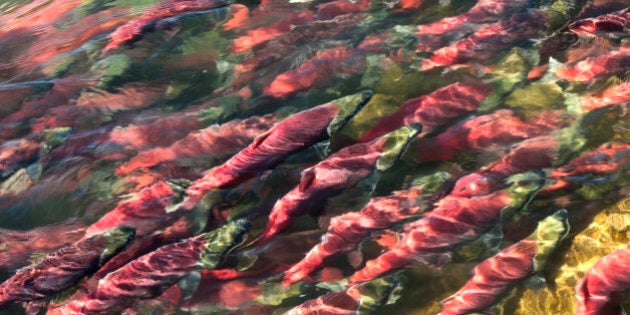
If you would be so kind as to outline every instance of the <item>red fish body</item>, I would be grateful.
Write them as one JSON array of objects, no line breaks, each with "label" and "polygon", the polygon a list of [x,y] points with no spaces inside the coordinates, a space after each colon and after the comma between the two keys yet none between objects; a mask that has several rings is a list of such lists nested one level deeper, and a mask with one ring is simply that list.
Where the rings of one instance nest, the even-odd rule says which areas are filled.
[{"label": "red fish body", "polygon": [[484,310],[491,306],[495,301],[497,296],[504,292],[510,284],[529,275],[533,270],[531,264],[536,252],[536,241],[532,240],[524,240],[503,250],[497,255],[484,261],[475,267],[473,271],[474,276],[460,291],[453,296],[442,302],[444,309],[439,314],[446,315],[466,314],[472,311]]},{"label": "red fish body", "polygon": [[630,287],[630,275],[627,271],[627,267],[630,260],[630,249],[626,248],[614,252],[602,258],[586,273],[584,277],[578,284],[576,288],[577,302],[577,314],[581,315],[614,314],[625,314],[620,305],[622,301],[623,292],[627,291]]},{"label": "red fish body", "polygon": [[[204,194],[213,189],[231,187],[244,181],[254,176],[259,172],[274,167],[285,159],[290,154],[303,149],[325,139],[344,125],[352,116],[358,112],[371,97],[372,92],[365,91],[343,98],[297,113],[275,125],[271,129],[255,138],[251,144],[233,156],[223,164],[212,169],[201,178],[193,183],[186,191],[188,205],[198,202]],[[304,122],[309,122],[308,128],[304,128]]]},{"label": "red fish body", "polygon": [[106,52],[120,47],[123,45],[129,44],[140,39],[143,34],[153,29],[158,21],[171,17],[191,12],[207,10],[221,7],[229,5],[229,2],[225,0],[167,0],[158,4],[148,12],[142,16],[127,23],[119,27],[112,33],[109,36],[111,40],[103,50]]},{"label": "red fish body", "polygon": [[309,251],[305,257],[286,272],[284,279],[284,284],[292,284],[305,278],[312,272],[322,266],[325,259],[339,253],[348,251],[352,249],[365,238],[370,231],[383,229],[406,218],[411,214],[421,212],[422,206],[415,200],[423,194],[421,189],[414,188],[404,191],[398,191],[394,195],[372,199],[368,204],[357,213],[348,213],[332,218],[326,234],[322,237],[322,241]]},{"label": "red fish body", "polygon": [[114,209],[106,214],[86,230],[86,237],[114,227],[122,225],[136,227],[136,236],[144,236],[156,229],[161,229],[169,218],[164,209],[170,202],[174,195],[174,191],[167,183],[162,181],[143,189],[137,193],[129,200],[122,202]]},{"label": "red fish body", "polygon": [[418,26],[416,33],[418,40],[417,51],[426,52],[434,51],[448,44],[451,39],[459,39],[463,36],[473,32],[482,27],[484,23],[493,23],[499,20],[501,17],[513,14],[529,6],[529,2],[522,0],[511,1],[507,0],[498,1],[496,0],[480,0],[466,13],[459,15],[445,18],[439,21],[424,25]]},{"label": "red fish body", "polygon": [[49,311],[49,314],[88,314],[108,312],[119,312],[131,306],[138,300],[156,297],[180,279],[191,272],[205,267],[211,269],[215,267],[226,253],[234,246],[241,242],[248,229],[248,222],[239,220],[227,224],[216,230],[172,244],[164,246],[133,261],[117,270],[110,273],[104,278],[100,280],[95,291],[58,308]]},{"label": "red fish body", "polygon": [[349,285],[360,283],[373,279],[386,273],[406,266],[417,260],[432,265],[439,265],[450,248],[463,241],[473,239],[486,228],[498,220],[501,210],[512,201],[507,193],[498,192],[486,196],[471,198],[448,198],[442,199],[437,207],[423,218],[406,226],[407,231],[399,242],[394,247],[377,258],[368,262],[364,268],[356,272],[350,279]]},{"label": "red fish body", "polygon": [[[242,120],[235,120],[219,125],[213,125],[187,135],[183,138],[167,146],[152,148],[141,152],[116,169],[117,175],[125,175],[141,168],[150,168],[168,162],[188,159],[195,160],[200,159],[208,160],[205,156],[211,155],[216,159],[224,158],[247,146],[255,137],[271,127],[278,117],[274,115],[268,115],[261,117],[252,117]],[[151,126],[135,126],[127,133],[121,130],[111,132],[110,140],[124,142],[125,136],[134,137],[136,131],[145,135]],[[198,117],[192,117],[192,123],[187,119],[182,119],[182,123],[193,126],[200,123]],[[179,121],[174,121],[174,126],[179,130]],[[162,129],[167,121],[160,121]],[[129,142],[135,141],[132,137]]]},{"label": "red fish body", "polygon": [[575,189],[587,182],[587,180],[593,176],[603,177],[614,174],[628,167],[630,163],[630,145],[618,143],[605,144],[594,150],[583,154],[575,158],[565,165],[552,170],[549,177],[556,182],[541,190],[541,194],[545,195],[563,191]]},{"label": "red fish body", "polygon": [[[84,234],[86,226],[82,223],[76,222],[70,222],[62,224],[46,226],[24,231],[0,230],[0,241],[4,247],[0,252],[0,268],[6,270],[18,268],[23,266],[33,254],[53,252],[67,244],[73,243],[81,239]],[[48,237],[55,234],[54,238]]]},{"label": "red fish body", "polygon": [[623,82],[619,84],[609,88],[598,94],[584,97],[581,99],[581,103],[584,108],[589,111],[595,110],[599,108],[607,107],[613,105],[621,105],[630,102],[630,82]]},{"label": "red fish body", "polygon": [[351,50],[345,47],[338,47],[319,51],[313,58],[299,66],[297,69],[288,71],[277,76],[269,86],[264,90],[263,94],[278,98],[285,98],[297,92],[310,88],[315,85],[324,82],[323,77],[328,79],[336,74],[360,73],[365,67],[365,55],[359,52]]},{"label": "red fish body", "polygon": [[389,250],[375,259],[367,262],[365,267],[354,274],[349,281],[349,285],[365,282],[387,273],[414,263],[422,263],[432,266],[440,266],[450,259],[450,253],[458,244],[475,239],[499,220],[501,215],[508,209],[517,209],[526,203],[531,195],[535,193],[542,185],[541,177],[528,175],[521,179],[517,177],[523,184],[515,184],[509,189],[497,191],[487,195],[472,197],[460,197],[446,196],[438,202],[434,210],[428,213],[420,219],[404,226],[402,239]]},{"label": "red fish body", "polygon": [[630,67],[630,48],[621,47],[617,50],[606,54],[593,57],[589,57],[583,60],[573,64],[564,66],[557,70],[557,75],[559,78],[584,83],[591,83],[597,80],[617,73]]},{"label": "red fish body", "polygon": [[317,10],[315,14],[316,19],[321,20],[329,20],[339,15],[342,15],[350,13],[357,13],[362,12],[368,9],[370,5],[371,0],[361,0],[354,2],[350,2],[343,0],[337,0],[329,2],[318,5]]},{"label": "red fish body", "polygon": [[73,99],[84,88],[90,84],[90,81],[83,80],[78,76],[69,76],[64,78],[58,79],[52,82],[53,86],[44,94],[36,99],[25,101],[22,105],[20,109],[0,119],[0,140],[6,141],[18,134],[30,129],[28,124],[28,120],[43,116],[49,109],[59,106],[66,105],[69,99]]},{"label": "red fish body", "polygon": [[365,142],[370,141],[397,128],[415,123],[421,123],[423,126],[423,133],[429,132],[433,129],[446,123],[453,119],[467,114],[476,110],[482,100],[490,94],[490,88],[486,85],[477,85],[461,83],[455,83],[439,89],[427,95],[411,99],[404,103],[401,108],[392,115],[382,118],[361,137],[360,142]]},{"label": "red fish body", "polygon": [[66,289],[72,286],[85,276],[94,272],[96,268],[112,256],[130,240],[134,234],[133,229],[127,228],[116,228],[91,237],[78,243],[66,246],[46,256],[41,262],[29,267],[21,269],[14,275],[0,285],[0,308],[7,307],[10,303],[43,299],[53,294]]},{"label": "red fish body", "polygon": [[[396,156],[402,152],[393,152],[406,149],[406,143],[411,139],[403,137],[415,136],[418,131],[413,128],[402,128],[389,134],[368,143],[359,143],[342,149],[316,165],[302,172],[302,176],[300,184],[276,202],[269,215],[269,220],[260,242],[265,242],[271,237],[288,228],[291,219],[310,210],[319,206],[327,198],[338,193],[344,189],[353,186],[366,177],[381,167],[376,163],[390,151]],[[392,141],[400,141],[401,143],[392,147]]]},{"label": "red fish body", "polygon": [[[310,43],[324,40],[328,38],[333,38],[344,34],[344,32],[350,32],[365,18],[365,14],[351,14],[347,15],[340,15],[330,20],[320,21],[315,21],[307,25],[297,25],[289,30],[288,32],[253,48],[255,53],[248,57],[240,64],[235,67],[239,72],[256,71],[261,69],[271,64],[280,62],[295,51],[295,47],[301,45],[305,45]],[[275,80],[275,75],[270,81]]]},{"label": "red fish body", "polygon": [[422,69],[425,71],[431,70],[435,68],[470,62],[477,62],[486,63],[496,56],[497,52],[508,48],[518,42],[528,38],[535,37],[548,19],[545,13],[541,11],[531,11],[530,13],[524,14],[517,14],[508,19],[489,25],[478,30],[470,36],[435,51],[432,56],[422,62]]},{"label": "red fish body", "polygon": [[460,153],[470,150],[478,150],[496,145],[505,145],[547,133],[559,127],[565,126],[561,119],[560,112],[544,112],[532,120],[524,121],[516,116],[512,110],[498,110],[493,113],[479,116],[466,120],[461,123],[447,129],[442,133],[432,138],[425,138],[411,145],[407,154],[410,159],[421,162],[452,160]]},{"label": "red fish body", "polygon": [[524,141],[518,144],[505,156],[501,160],[491,164],[480,171],[464,176],[457,180],[450,196],[463,197],[467,197],[483,195],[491,192],[503,186],[504,179],[511,175],[524,172],[533,169],[538,169],[551,167],[558,158],[558,148],[560,144],[556,136],[538,136]]},{"label": "red fish body", "polygon": [[287,315],[314,314],[328,315],[339,314],[349,315],[350,314],[355,314],[360,307],[361,299],[362,295],[355,290],[350,289],[345,291],[330,293],[308,301],[301,304],[284,313]]},{"label": "red fish body", "polygon": [[485,311],[500,299],[516,282],[542,270],[547,257],[557,244],[568,232],[567,210],[561,210],[539,223],[537,230],[528,237],[504,249],[496,255],[483,261],[474,268],[472,272],[473,276],[457,293],[441,302],[443,308],[439,315],[460,315]]},{"label": "red fish body", "polygon": [[618,33],[627,31],[630,26],[630,9],[626,9],[592,18],[588,18],[576,21],[569,25],[569,29],[573,32],[579,35],[594,35],[617,32]]},{"label": "red fish body", "polygon": [[[312,21],[314,16],[308,12],[290,12],[285,13],[281,21],[280,21],[246,31],[244,35],[234,40],[232,47],[232,51],[235,53],[242,53],[264,43],[279,37],[289,32],[293,25],[302,25]],[[254,11],[250,19],[255,18],[258,14],[266,19],[268,12],[262,11],[263,12]]]},{"label": "red fish body", "polygon": [[41,142],[36,139],[21,139],[6,142],[0,145],[0,175],[5,176],[5,172],[8,173],[15,170],[15,168],[24,163],[32,162],[37,159],[38,154],[42,148]]}]

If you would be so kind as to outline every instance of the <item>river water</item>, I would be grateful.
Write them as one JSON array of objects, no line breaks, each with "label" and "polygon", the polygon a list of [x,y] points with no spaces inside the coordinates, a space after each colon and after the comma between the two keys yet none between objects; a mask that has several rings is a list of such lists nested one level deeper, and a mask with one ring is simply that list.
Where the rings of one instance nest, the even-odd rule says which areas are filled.
[{"label": "river water", "polygon": [[[627,108],[630,97],[630,3],[626,0],[478,0],[282,0],[278,1],[182,0],[40,0],[30,1],[0,0],[0,278],[0,307],[8,314],[35,313],[224,314],[353,314],[458,314],[476,311],[504,314],[575,314],[579,309],[576,285],[601,258],[627,246],[630,236],[630,122]],[[630,288],[629,279],[616,288],[598,287],[614,307],[630,302],[607,294]],[[630,271],[602,267],[603,277],[630,278]],[[456,299],[446,300],[469,281]]]}]

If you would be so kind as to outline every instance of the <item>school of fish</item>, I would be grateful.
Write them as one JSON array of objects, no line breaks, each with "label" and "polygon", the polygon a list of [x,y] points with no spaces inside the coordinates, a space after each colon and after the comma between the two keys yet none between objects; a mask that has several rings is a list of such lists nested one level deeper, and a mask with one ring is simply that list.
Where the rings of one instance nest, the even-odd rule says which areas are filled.
[{"label": "school of fish", "polygon": [[[630,3],[626,0],[171,0],[125,1],[39,0],[0,4],[0,278],[0,314],[369,314],[373,312],[456,315],[478,313],[531,314],[518,305],[526,293],[554,286],[553,280],[577,236],[612,204],[630,204]],[[617,250],[590,259],[587,271],[576,277],[569,309],[548,305],[545,314],[621,315],[630,304],[630,247],[620,243]],[[623,235],[630,221],[614,225]]]}]

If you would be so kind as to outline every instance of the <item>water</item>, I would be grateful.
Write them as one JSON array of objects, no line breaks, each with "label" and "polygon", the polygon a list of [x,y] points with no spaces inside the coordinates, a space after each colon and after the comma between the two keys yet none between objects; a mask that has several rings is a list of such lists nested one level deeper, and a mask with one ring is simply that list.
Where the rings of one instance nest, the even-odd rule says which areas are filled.
[{"label": "water", "polygon": [[[576,284],[602,257],[627,246],[630,149],[628,103],[630,59],[628,1],[503,1],[499,0],[303,1],[90,1],[0,1],[0,266],[4,282],[0,304],[7,314],[93,312],[110,312],[220,314],[314,313],[318,307],[370,313],[437,314],[442,308],[440,303],[466,284],[474,267],[512,245],[530,243],[509,264],[492,263],[488,276],[504,270],[532,270],[507,281],[478,311],[491,310],[506,314],[575,314]],[[566,208],[566,218],[557,214],[557,232],[533,233],[539,222]],[[52,260],[75,264],[69,276],[53,278]],[[108,229],[122,225],[134,228],[135,237],[119,236]],[[140,273],[139,262],[156,255]],[[159,278],[172,268],[179,268],[175,276]],[[168,244],[182,242],[178,250]],[[462,301],[480,300],[472,295]]]}]

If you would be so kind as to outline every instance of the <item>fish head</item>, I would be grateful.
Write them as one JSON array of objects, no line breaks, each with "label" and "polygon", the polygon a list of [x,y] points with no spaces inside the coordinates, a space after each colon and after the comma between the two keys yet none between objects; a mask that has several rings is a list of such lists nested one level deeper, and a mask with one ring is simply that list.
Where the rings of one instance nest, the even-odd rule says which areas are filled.
[{"label": "fish head", "polygon": [[122,249],[134,238],[135,234],[135,228],[126,226],[121,226],[106,230],[98,235],[103,236],[107,239],[107,245],[101,254],[99,262],[99,265],[103,265],[107,261],[115,255]]},{"label": "fish head", "polygon": [[540,170],[531,171],[517,174],[508,177],[504,182],[510,186],[503,191],[508,193],[511,202],[501,212],[501,217],[506,218],[512,216],[514,213],[527,206],[534,198],[538,192],[546,184],[546,177],[544,172]]},{"label": "fish head", "polygon": [[331,101],[338,106],[338,113],[337,115],[328,126],[327,131],[328,134],[331,138],[343,128],[370,100],[373,94],[372,90],[366,90]]},{"label": "fish head", "polygon": [[535,271],[537,272],[542,270],[547,259],[552,252],[557,246],[560,241],[569,233],[568,213],[566,209],[561,209],[539,222],[537,228],[529,237],[536,240],[537,246],[537,252],[533,259],[533,266]]},{"label": "fish head", "polygon": [[203,268],[210,269],[215,268],[226,254],[244,241],[251,227],[251,223],[248,219],[242,218],[227,223],[221,227],[205,234],[207,240],[206,245],[201,255],[199,263]]},{"label": "fish head", "polygon": [[529,171],[522,173],[516,174],[511,176],[506,179],[506,184],[510,185],[508,191],[512,197],[527,195],[529,195],[534,192],[535,192],[543,186],[545,182],[545,178],[544,173],[536,171]]},{"label": "fish head", "polygon": [[402,127],[383,136],[375,141],[379,141],[384,140],[385,142],[383,152],[377,162],[377,169],[380,171],[388,170],[405,152],[412,140],[414,140],[422,130],[422,125],[418,123],[413,124]]},{"label": "fish head", "polygon": [[44,130],[44,137],[43,141],[48,147],[53,148],[62,144],[66,142],[72,131],[71,127],[59,127],[57,128]]}]

